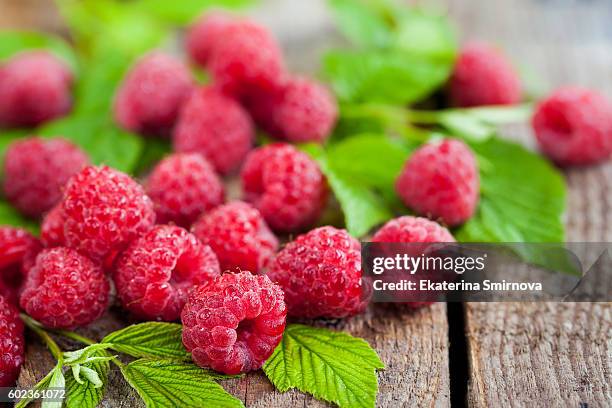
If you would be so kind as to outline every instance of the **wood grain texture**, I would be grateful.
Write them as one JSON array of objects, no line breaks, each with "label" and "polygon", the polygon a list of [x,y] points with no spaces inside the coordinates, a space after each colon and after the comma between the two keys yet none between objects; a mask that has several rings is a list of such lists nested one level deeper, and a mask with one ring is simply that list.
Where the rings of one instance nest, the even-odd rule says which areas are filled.
[{"label": "wood grain texture", "polygon": [[[612,406],[612,307],[608,304],[576,303],[546,303],[542,304],[512,303],[478,304],[466,304],[466,328],[470,367],[468,401],[470,406],[577,406],[585,402],[589,407]],[[522,0],[489,2],[474,0],[449,0],[450,10],[466,39],[485,39],[501,45],[515,61],[519,61],[539,76],[545,89],[567,84],[576,84],[598,89],[612,98],[612,3],[608,1],[548,1]],[[612,164],[566,171],[569,188],[567,219],[567,240],[575,242],[612,242]],[[506,135],[534,148],[533,136],[526,126],[507,128]]]}]

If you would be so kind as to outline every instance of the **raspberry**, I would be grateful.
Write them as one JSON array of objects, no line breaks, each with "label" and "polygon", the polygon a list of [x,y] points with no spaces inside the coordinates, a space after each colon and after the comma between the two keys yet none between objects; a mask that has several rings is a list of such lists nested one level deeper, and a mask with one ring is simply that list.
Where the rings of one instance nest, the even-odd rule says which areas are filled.
[{"label": "raspberry", "polygon": [[201,66],[205,66],[208,62],[211,53],[218,39],[222,38],[224,28],[233,22],[230,16],[220,12],[212,12],[201,17],[190,27],[186,37],[186,48],[192,60]]},{"label": "raspberry", "polygon": [[[448,230],[435,222],[425,218],[409,216],[403,216],[391,220],[378,230],[371,240],[373,242],[414,244],[409,246],[402,247],[388,248],[395,254],[400,250],[412,257],[419,257],[425,254],[428,256],[436,256],[436,252],[437,246],[432,246],[433,243],[451,243],[456,241]],[[389,270],[385,279],[388,283],[390,281],[411,280],[418,281],[415,276],[425,277],[430,280],[438,281],[442,281],[444,277],[444,273],[437,270],[418,270],[414,274],[408,275],[403,271]],[[402,302],[410,307],[415,308],[423,307],[434,303],[424,299],[435,298],[435,295],[422,292],[419,296],[419,301],[407,302]],[[457,275],[447,277],[450,281]]]},{"label": "raspberry", "polygon": [[65,219],[64,232],[67,245],[78,250],[97,261],[108,261],[108,257],[125,248],[130,242],[150,229],[156,220],[152,202],[145,194],[141,186],[125,174],[105,166],[88,166],[72,178],[67,184],[62,207]]},{"label": "raspberry", "polygon": [[475,158],[469,147],[459,140],[445,140],[440,142],[429,143],[416,150],[406,163],[396,182],[396,191],[406,205],[421,215],[440,220],[450,226],[455,226],[464,222],[473,215],[478,201],[479,193],[479,176]]},{"label": "raspberry", "polygon": [[0,228],[0,295],[4,296],[13,303],[17,304],[17,294],[22,283],[23,279],[27,272],[32,266],[37,255],[42,248],[40,242],[28,232],[22,229],[4,226]]},{"label": "raspberry", "polygon": [[184,107],[182,111],[173,136],[174,149],[179,152],[187,152],[200,153],[210,161],[219,173],[226,174],[233,170],[241,163],[252,146],[254,139],[254,129],[250,118],[245,110],[234,100],[224,95],[217,89],[210,87],[205,87],[194,93]]},{"label": "raspberry", "polygon": [[3,186],[6,197],[11,203],[23,213],[32,217],[39,217],[60,201],[63,187],[71,176],[75,174],[88,164],[88,157],[81,149],[70,142],[61,138],[43,139],[35,137],[18,140],[11,144],[7,151],[4,166],[4,181]]},{"label": "raspberry", "polygon": [[211,248],[203,244],[192,234],[182,228],[175,226],[159,225],[134,242],[118,257],[113,277],[118,295],[124,308],[130,311],[137,317],[148,320],[174,321],[180,317],[180,313],[192,288],[213,279],[220,274],[219,262]]},{"label": "raspberry", "polygon": [[296,143],[312,142],[321,143],[327,139],[336,123],[338,115],[338,109],[335,97],[322,85],[314,81],[304,78],[293,78],[278,92],[268,95],[261,93],[255,94],[253,98],[246,102],[259,125],[270,134]]},{"label": "raspberry", "polygon": [[205,244],[209,245],[217,255],[222,270],[247,270],[258,274],[268,265],[278,247],[278,241],[268,227],[258,210],[244,202],[235,201],[216,208],[202,216],[193,226],[193,233]]},{"label": "raspberry", "polygon": [[325,205],[328,194],[326,182],[317,164],[309,156],[290,145],[282,143],[278,143],[256,149],[249,154],[241,172],[242,184],[246,200],[252,203],[262,214],[267,223],[275,230],[287,232],[298,231],[313,224],[321,213]]},{"label": "raspberry", "polygon": [[435,222],[425,218],[409,216],[403,216],[391,220],[378,230],[372,239],[372,242],[405,243],[444,243],[455,242],[454,238],[448,230]]},{"label": "raspberry", "polygon": [[280,343],[286,322],[286,306],[283,300],[282,290],[265,276],[254,276],[248,272],[227,273],[208,283],[196,288],[191,295],[182,313],[183,333],[183,342],[187,350],[192,353],[192,359],[200,366],[232,375],[259,369],[271,355],[276,347]]},{"label": "raspberry", "polygon": [[46,248],[61,246],[65,246],[66,243],[64,233],[64,225],[65,221],[62,208],[62,203],[60,203],[44,216],[41,226],[41,241]]},{"label": "raspberry", "polygon": [[161,161],[155,168],[147,180],[145,190],[154,203],[158,223],[167,223],[172,222],[187,228],[191,226],[202,213],[221,204],[224,199],[224,188],[222,183],[211,164],[199,154],[174,154]]},{"label": "raspberry", "polygon": [[131,68],[120,87],[117,93],[114,104],[114,112],[115,120],[125,129],[147,135],[169,136],[178,117],[180,109],[189,96],[194,87],[189,69],[181,62],[171,56],[158,52],[154,52],[143,57]]},{"label": "raspberry", "polygon": [[33,127],[47,121],[64,115],[69,112],[72,103],[71,88],[73,77],[67,65],[52,54],[42,51],[21,52],[10,59],[5,65],[0,68],[0,125],[7,127]]},{"label": "raspberry", "polygon": [[450,80],[450,95],[453,102],[456,106],[467,107],[486,105],[506,105],[520,102],[522,93],[520,80],[514,69],[499,50],[487,44],[473,43],[465,46],[460,53]]},{"label": "raspberry", "polygon": [[14,386],[25,358],[25,350],[24,327],[17,310],[9,301],[0,295],[0,387],[10,387]]},{"label": "raspberry", "polygon": [[558,90],[539,104],[532,119],[532,124],[541,150],[554,161],[561,165],[582,165],[591,164],[609,159],[612,153],[612,104],[600,93],[586,89],[574,87],[567,87]]},{"label": "raspberry", "polygon": [[285,69],[281,50],[272,35],[263,27],[253,22],[245,20],[237,20],[225,26],[221,31],[223,41],[217,42],[218,46],[213,46],[209,56],[208,67],[216,83],[226,92],[237,96],[241,96],[254,90],[268,91],[278,88],[285,78]]},{"label": "raspberry", "polygon": [[62,247],[43,250],[38,256],[35,265],[31,268],[26,279],[20,299],[20,305],[28,314],[49,328],[60,329],[70,329],[85,326],[102,316],[109,304],[109,283],[101,267],[86,257],[71,249]]},{"label": "raspberry", "polygon": [[270,279],[281,286],[285,294],[285,299],[291,316],[310,318],[342,318],[358,314],[364,311],[367,303],[364,299],[363,287],[361,279],[361,251],[359,242],[346,232],[326,225],[299,236],[278,253],[268,272]]}]

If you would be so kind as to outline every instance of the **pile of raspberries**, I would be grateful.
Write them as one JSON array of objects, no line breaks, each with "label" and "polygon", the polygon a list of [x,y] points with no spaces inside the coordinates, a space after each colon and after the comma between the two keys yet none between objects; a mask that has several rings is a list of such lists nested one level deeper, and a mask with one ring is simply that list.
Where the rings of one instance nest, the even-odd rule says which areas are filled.
[{"label": "pile of raspberries", "polygon": [[[163,321],[183,320],[183,342],[196,363],[230,375],[259,369],[280,342],[288,316],[306,318],[345,318],[364,312],[368,302],[367,288],[361,277],[361,244],[344,230],[329,226],[315,227],[328,203],[329,188],[318,163],[290,143],[324,143],[334,128],[338,113],[336,99],[324,86],[308,78],[294,77],[287,73],[280,49],[270,32],[253,22],[227,14],[211,13],[198,20],[187,33],[186,46],[192,62],[208,70],[213,81],[206,86],[196,86],[188,66],[172,56],[157,51],[141,57],[127,73],[114,98],[114,118],[120,126],[148,137],[172,137],[174,152],[157,164],[142,182],[110,167],[92,165],[83,150],[63,138],[23,138],[9,146],[4,162],[3,195],[26,216],[41,219],[41,238],[13,226],[0,228],[0,386],[13,385],[24,358],[24,336],[18,308],[51,329],[70,329],[88,325],[103,315],[114,297],[135,319]],[[448,228],[461,225],[474,215],[479,199],[480,184],[476,157],[465,143],[451,138],[428,142],[411,155],[395,182],[398,196],[419,216],[401,216],[386,223],[371,237],[374,242],[426,243],[455,242]],[[602,96],[587,90],[566,87],[539,104],[532,122],[542,148],[558,164],[588,164],[608,158],[612,149],[612,107]],[[5,127],[33,126],[70,111],[71,71],[50,53],[31,52],[16,56],[0,68],[0,124]],[[511,104],[521,100],[520,81],[498,50],[476,43],[463,49],[448,87],[455,106]],[[223,178],[239,170],[243,201],[227,200]],[[254,149],[256,126],[279,141]],[[279,238],[295,237],[280,249]],[[32,102],[45,97],[46,104]],[[425,301],[408,305],[419,308]]]}]

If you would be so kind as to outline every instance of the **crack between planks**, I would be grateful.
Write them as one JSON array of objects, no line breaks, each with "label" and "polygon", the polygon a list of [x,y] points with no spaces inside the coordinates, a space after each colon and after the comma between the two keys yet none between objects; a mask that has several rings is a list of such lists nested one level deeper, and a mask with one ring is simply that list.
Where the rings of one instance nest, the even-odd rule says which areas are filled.
[{"label": "crack between planks", "polygon": [[465,407],[467,403],[467,397],[469,373],[469,368],[468,349],[466,333],[465,304],[458,302],[447,302],[447,309],[449,349],[449,365],[450,397],[451,407]]}]

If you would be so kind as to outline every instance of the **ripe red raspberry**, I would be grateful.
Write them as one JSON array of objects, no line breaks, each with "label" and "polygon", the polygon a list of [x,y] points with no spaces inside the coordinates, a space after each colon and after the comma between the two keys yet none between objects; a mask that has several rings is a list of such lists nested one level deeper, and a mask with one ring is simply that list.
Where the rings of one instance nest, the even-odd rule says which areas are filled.
[{"label": "ripe red raspberry", "polygon": [[62,203],[59,203],[49,212],[45,216],[41,224],[41,240],[44,246],[48,248],[59,246],[65,246],[66,244],[64,233],[64,225],[65,221],[62,207]]},{"label": "ripe red raspberry", "polygon": [[439,219],[449,226],[455,226],[461,224],[470,218],[475,211],[479,196],[479,176],[475,158],[469,147],[459,140],[445,140],[440,142],[429,143],[416,150],[406,163],[396,182],[396,191],[406,205],[419,214],[435,219]]},{"label": "ripe red raspberry", "polygon": [[180,109],[191,93],[194,87],[189,69],[180,61],[169,55],[158,52],[153,52],[143,57],[131,68],[120,87],[117,93],[114,104],[114,114],[116,122],[127,130],[149,135],[169,136],[178,117]]},{"label": "ripe red raspberry", "polygon": [[108,261],[108,257],[124,249],[130,242],[150,229],[156,220],[152,202],[138,183],[125,174],[105,166],[89,166],[71,178],[66,187],[62,206],[65,219],[64,232],[67,246],[78,250],[97,261]]},{"label": "ripe red raspberry", "polygon": [[270,32],[265,28],[251,21],[245,20],[238,20],[226,25],[221,31],[222,41],[218,42],[218,46],[213,46],[209,56],[208,67],[215,81],[224,91],[237,96],[241,96],[253,90],[269,91],[275,89],[283,82],[285,75],[285,69],[281,50]]},{"label": "ripe red raspberry", "polygon": [[205,66],[208,62],[212,51],[219,39],[223,39],[223,31],[227,25],[234,22],[231,16],[221,12],[212,12],[204,15],[197,20],[189,29],[186,36],[186,48],[192,60],[201,66]]},{"label": "ripe red raspberry", "polygon": [[465,46],[460,53],[450,80],[450,96],[455,106],[467,107],[487,105],[501,105],[514,104],[520,102],[522,93],[520,80],[515,70],[499,50],[487,44],[473,43]]},{"label": "ripe red raspberry", "polygon": [[159,163],[148,178],[145,185],[145,191],[154,203],[158,223],[162,224],[172,222],[186,228],[190,227],[202,213],[221,204],[224,199],[224,188],[222,183],[211,164],[199,154],[175,154],[166,158]]},{"label": "ripe red raspberry", "polygon": [[174,321],[180,317],[180,313],[193,287],[208,282],[220,274],[219,262],[211,248],[203,244],[192,234],[180,227],[159,224],[146,234],[132,243],[118,258],[113,276],[118,295],[123,307],[133,313],[136,317],[147,320],[155,320]]},{"label": "ripe red raspberry", "polygon": [[286,322],[286,306],[283,300],[282,290],[265,276],[253,276],[249,271],[240,273],[227,273],[208,283],[196,288],[191,295],[182,313],[183,333],[183,342],[187,350],[192,353],[192,359],[200,366],[232,375],[259,369],[271,355],[276,347],[280,343]]},{"label": "ripe red raspberry", "polygon": [[389,221],[375,233],[371,242],[406,243],[444,243],[455,242],[454,238],[448,229],[431,220],[425,218],[409,216],[402,216]]},{"label": "ripe red raspberry", "polygon": [[38,217],[49,210],[60,201],[63,188],[69,178],[78,172],[89,163],[88,157],[81,149],[70,142],[61,138],[43,139],[35,137],[18,140],[11,144],[7,151],[4,166],[4,179],[3,186],[6,197],[11,203],[23,213],[32,217]]},{"label": "ripe red raspberry", "polygon": [[285,299],[291,316],[310,318],[342,318],[362,313],[367,305],[363,290],[361,271],[361,252],[360,243],[346,232],[329,226],[324,226],[297,237],[295,241],[289,243],[278,253],[267,274],[271,280],[281,286],[285,294]]},{"label": "ripe red raspberry", "polygon": [[17,310],[12,303],[0,295],[0,387],[10,387],[14,386],[25,358],[25,350],[24,327]]},{"label": "ripe red raspberry", "polygon": [[247,203],[235,201],[216,208],[202,216],[193,226],[193,233],[205,244],[209,245],[217,255],[222,270],[247,270],[258,274],[268,265],[278,247],[278,241],[265,222],[259,211]]},{"label": "ripe red raspberry", "polygon": [[7,127],[33,127],[51,119],[64,115],[69,112],[72,103],[71,88],[73,77],[67,65],[52,54],[42,51],[31,51],[17,54],[0,68],[0,125]]},{"label": "ripe red raspberry", "polygon": [[[456,241],[447,229],[433,221],[421,217],[404,216],[391,220],[378,230],[372,238],[372,242],[413,244],[405,246],[387,248],[394,254],[401,252],[412,257],[429,256],[436,256],[436,250],[442,248],[436,243],[452,243]],[[449,275],[443,271],[435,270],[419,270],[414,274],[407,274],[402,270],[388,270],[384,281],[417,280],[424,278],[435,281],[452,280],[457,275],[445,276]],[[415,291],[415,301],[402,303],[412,308],[424,307],[434,302],[426,299],[435,299],[437,294]]]},{"label": "ripe red raspberry", "polygon": [[239,103],[224,95],[217,89],[210,87],[205,87],[194,93],[183,108],[173,135],[173,146],[177,152],[200,153],[210,161],[219,173],[226,174],[235,169],[241,163],[252,146],[254,139],[254,132],[253,125],[249,116]]},{"label": "ripe red raspberry", "polygon": [[29,270],[20,299],[20,306],[31,316],[49,328],[60,329],[70,329],[85,326],[102,316],[108,306],[110,286],[103,270],[99,265],[72,249],[61,247],[43,250],[38,256],[35,265]]},{"label": "ripe red raspberry", "polygon": [[279,137],[295,143],[313,142],[322,143],[328,138],[336,123],[338,115],[338,109],[336,100],[333,94],[321,84],[307,78],[293,78],[278,92],[268,94],[260,92],[253,95],[247,99],[246,104],[257,122],[265,130],[273,136]]},{"label": "ripe red raspberry", "polygon": [[561,165],[582,165],[591,164],[609,159],[612,154],[612,104],[602,95],[595,91],[574,87],[567,87],[558,90],[539,104],[532,119],[532,124],[539,144],[542,151],[555,162]]},{"label": "ripe red raspberry", "polygon": [[253,150],[247,158],[241,173],[242,185],[246,201],[250,202],[259,210],[270,227],[277,231],[289,232],[298,231],[310,226],[317,220],[325,205],[328,194],[326,181],[317,164],[307,155],[288,144],[277,143]]},{"label": "ripe red raspberry", "polygon": [[32,266],[36,257],[42,248],[39,240],[25,230],[18,228],[3,226],[0,229],[0,295],[4,296],[13,303],[17,304],[17,295],[25,275]]}]

